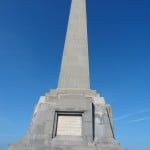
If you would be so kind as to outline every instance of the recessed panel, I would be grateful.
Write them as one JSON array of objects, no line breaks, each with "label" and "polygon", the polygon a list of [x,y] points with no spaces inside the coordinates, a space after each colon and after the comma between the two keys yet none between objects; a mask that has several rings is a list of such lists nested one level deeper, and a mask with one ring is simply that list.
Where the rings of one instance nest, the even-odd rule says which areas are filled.
[{"label": "recessed panel", "polygon": [[82,132],[82,118],[81,116],[77,116],[69,115],[71,116],[63,115],[58,115],[57,131],[57,135],[68,135],[77,136],[81,136]]}]

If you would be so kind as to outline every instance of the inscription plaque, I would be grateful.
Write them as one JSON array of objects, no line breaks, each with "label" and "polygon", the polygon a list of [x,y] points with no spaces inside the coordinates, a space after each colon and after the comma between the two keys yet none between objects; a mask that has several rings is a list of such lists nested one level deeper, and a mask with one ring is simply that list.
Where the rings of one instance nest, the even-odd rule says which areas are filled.
[{"label": "inscription plaque", "polygon": [[71,116],[67,115],[69,116],[65,115],[58,115],[57,131],[57,134],[55,135],[68,135],[77,136],[81,136],[82,134],[82,118],[81,116],[77,116],[69,115]]}]

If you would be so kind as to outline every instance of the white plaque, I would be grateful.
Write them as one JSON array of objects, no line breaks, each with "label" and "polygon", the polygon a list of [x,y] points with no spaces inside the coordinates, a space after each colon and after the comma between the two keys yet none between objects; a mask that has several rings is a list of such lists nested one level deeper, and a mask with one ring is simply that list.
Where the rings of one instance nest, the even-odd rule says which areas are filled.
[{"label": "white plaque", "polygon": [[82,134],[82,117],[80,116],[71,116],[61,115],[59,116],[58,114],[58,118],[57,131],[57,135],[68,135],[77,136],[81,136]]}]

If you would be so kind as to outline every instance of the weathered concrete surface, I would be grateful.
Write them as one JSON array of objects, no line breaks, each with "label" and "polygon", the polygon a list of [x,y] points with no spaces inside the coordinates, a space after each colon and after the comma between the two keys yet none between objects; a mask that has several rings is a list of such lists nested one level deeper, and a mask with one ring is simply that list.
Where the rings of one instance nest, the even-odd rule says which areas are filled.
[{"label": "weathered concrete surface", "polygon": [[[113,131],[112,118],[111,107],[105,104],[104,99],[98,95],[95,91],[89,90],[72,89],[62,90],[53,90],[44,96],[40,98],[39,102],[35,108],[33,115],[32,121],[25,137],[19,141],[17,144],[9,146],[8,150],[80,150],[78,149],[85,150],[120,150],[119,145],[114,139]],[[58,112],[73,113],[82,113],[82,136],[55,136],[56,128],[56,116]]]},{"label": "weathered concrete surface", "polygon": [[72,0],[72,4],[71,7],[69,20],[68,25],[64,50],[62,61],[60,74],[59,79],[58,88],[90,88],[89,75],[89,71],[88,52],[87,31],[86,15],[86,11],[85,0]]}]

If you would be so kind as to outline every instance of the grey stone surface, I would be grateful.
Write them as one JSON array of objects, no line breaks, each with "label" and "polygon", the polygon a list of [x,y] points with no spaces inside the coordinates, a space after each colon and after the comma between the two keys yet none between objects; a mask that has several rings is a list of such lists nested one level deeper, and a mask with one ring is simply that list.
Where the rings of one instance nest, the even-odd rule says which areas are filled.
[{"label": "grey stone surface", "polygon": [[89,76],[89,71],[88,52],[87,32],[86,13],[86,11],[85,0],[72,0],[72,2],[69,19],[68,26],[65,43],[63,56],[62,61],[61,68],[58,85],[58,88],[88,88],[90,87]]},{"label": "grey stone surface", "polygon": [[[120,145],[115,141],[113,129],[112,115],[111,106],[105,103],[104,98],[99,95],[96,91],[90,90],[89,74],[88,53],[87,38],[86,15],[85,0],[72,0],[72,4],[70,14],[66,38],[64,50],[60,75],[58,86],[58,89],[53,90],[40,97],[39,101],[34,110],[31,123],[27,132],[26,135],[15,144],[8,145],[8,150],[120,150]],[[81,136],[65,135],[56,135],[57,131],[57,125],[58,115],[62,115],[78,115],[82,116],[82,132]]]},{"label": "grey stone surface", "polygon": [[[79,90],[68,89],[64,90],[60,90],[56,89],[58,90],[53,90],[48,93],[44,96],[41,97],[34,111],[32,121],[25,137],[19,140],[17,144],[9,146],[8,150],[48,150],[46,149],[53,150],[76,150],[80,149],[84,150],[119,150],[120,148],[118,143],[114,139],[112,120],[112,114],[110,105],[105,104],[103,98],[98,95],[95,91],[78,89]],[[56,127],[57,113],[82,113],[82,136],[56,136],[56,131],[57,125]]]}]

